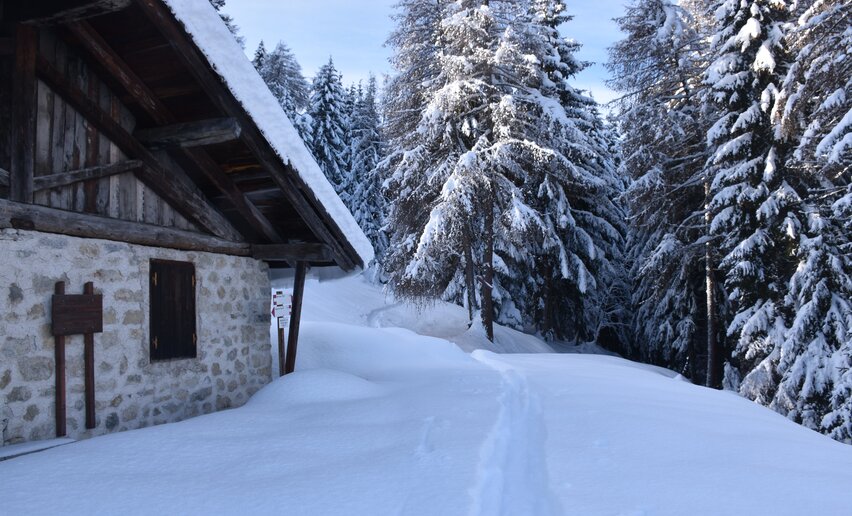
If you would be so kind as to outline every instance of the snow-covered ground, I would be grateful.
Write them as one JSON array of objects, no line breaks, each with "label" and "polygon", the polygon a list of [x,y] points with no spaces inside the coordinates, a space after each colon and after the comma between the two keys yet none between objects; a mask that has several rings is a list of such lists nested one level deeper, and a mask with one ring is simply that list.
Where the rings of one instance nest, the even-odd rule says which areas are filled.
[{"label": "snow-covered ground", "polygon": [[[438,302],[419,309],[403,302],[398,302],[361,276],[348,277],[336,279],[319,279],[320,273],[306,281],[303,315],[303,321],[321,323],[332,322],[377,328],[384,327],[406,328],[420,335],[436,337],[454,342],[465,351],[470,352],[476,349],[486,348],[499,353],[553,353],[553,348],[538,338],[512,329],[499,326],[495,327],[495,343],[489,343],[482,332],[468,331],[468,315],[466,309],[449,303]],[[591,343],[576,347],[560,344],[560,352],[594,352],[602,354],[608,353]],[[282,278],[272,283],[277,287],[288,288],[292,286],[292,279]]]},{"label": "snow-covered ground", "polygon": [[[174,424],[110,435],[0,462],[0,514],[119,514],[490,515],[849,515],[849,488],[852,484],[852,448],[805,429],[734,394],[699,388],[667,372],[609,356],[570,354],[500,354],[479,350],[469,354],[444,338],[458,339],[464,347],[478,347],[464,338],[464,312],[443,304],[421,313],[386,300],[381,292],[357,278],[308,285],[297,372],[268,386],[243,407]],[[501,330],[503,350],[521,351],[532,339]]]}]

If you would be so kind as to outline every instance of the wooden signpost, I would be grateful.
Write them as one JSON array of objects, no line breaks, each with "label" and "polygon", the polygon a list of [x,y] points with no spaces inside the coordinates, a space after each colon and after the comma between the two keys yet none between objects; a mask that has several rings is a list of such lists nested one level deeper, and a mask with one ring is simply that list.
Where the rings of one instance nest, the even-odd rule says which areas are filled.
[{"label": "wooden signpost", "polygon": [[276,290],[273,296],[273,316],[277,322],[278,348],[279,370],[279,376],[285,375],[285,365],[286,361],[285,354],[286,345],[284,332],[292,313],[292,295],[287,294],[285,290]]},{"label": "wooden signpost", "polygon": [[[299,261],[296,266],[293,295],[289,295],[282,290],[277,290],[273,296],[273,317],[277,318],[278,340],[279,376],[294,372],[297,352],[304,287],[308,266],[307,262]],[[289,325],[289,333],[285,346],[284,333],[285,327]]]},{"label": "wooden signpost", "polygon": [[52,332],[55,338],[56,384],[56,433],[58,438],[66,435],[66,391],[65,372],[66,368],[65,351],[65,336],[83,334],[84,339],[86,429],[95,429],[94,356],[94,333],[101,333],[103,329],[103,300],[101,295],[95,295],[93,283],[89,282],[84,285],[84,295],[65,295],[65,282],[56,282],[55,293],[52,299]]}]

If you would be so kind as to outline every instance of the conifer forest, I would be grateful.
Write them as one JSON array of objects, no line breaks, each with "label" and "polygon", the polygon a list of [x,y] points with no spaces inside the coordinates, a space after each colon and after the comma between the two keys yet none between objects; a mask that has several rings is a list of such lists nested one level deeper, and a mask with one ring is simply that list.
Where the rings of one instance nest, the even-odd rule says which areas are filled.
[{"label": "conifer forest", "polygon": [[370,273],[396,296],[416,304],[445,300],[466,308],[472,328],[492,339],[496,323],[559,342],[595,342],[630,359],[674,369],[694,383],[730,390],[839,441],[852,442],[852,0],[629,0],[617,22],[623,38],[609,49],[610,86],[620,98],[603,106],[576,85],[575,76],[590,64],[576,57],[582,43],[571,38],[571,2],[564,0],[399,0],[387,45],[393,51],[391,75],[348,84],[331,57],[309,82],[286,41],[261,43],[254,53],[254,64],[377,252]]}]

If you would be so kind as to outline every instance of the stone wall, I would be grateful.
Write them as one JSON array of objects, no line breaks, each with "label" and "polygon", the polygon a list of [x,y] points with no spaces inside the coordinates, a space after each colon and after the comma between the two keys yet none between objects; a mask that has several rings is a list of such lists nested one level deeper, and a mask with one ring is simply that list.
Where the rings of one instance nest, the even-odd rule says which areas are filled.
[{"label": "stone wall", "polygon": [[[268,333],[270,293],[267,265],[254,259],[197,252],[188,252],[26,231],[0,230],[0,433],[0,445],[55,437],[54,342],[50,332],[50,302],[56,281],[66,281],[66,294],[82,293],[83,283],[93,280],[96,293],[104,295],[104,332],[95,336],[95,360],[97,428],[85,430],[83,336],[66,337],[67,383],[67,436],[77,438],[171,422],[243,404],[255,392],[271,380],[271,353]],[[198,358],[153,362],[149,360],[148,280],[150,259],[192,261],[196,268]]]}]

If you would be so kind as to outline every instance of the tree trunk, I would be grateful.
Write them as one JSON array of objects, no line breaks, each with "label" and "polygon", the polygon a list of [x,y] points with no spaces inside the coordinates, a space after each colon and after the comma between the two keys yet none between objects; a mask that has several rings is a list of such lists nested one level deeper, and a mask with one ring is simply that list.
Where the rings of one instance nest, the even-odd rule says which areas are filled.
[{"label": "tree trunk", "polygon": [[[707,359],[706,386],[714,388],[721,388],[722,354],[718,339],[718,312],[716,298],[716,281],[714,267],[713,244],[708,241],[705,245],[705,277],[707,320]],[[710,236],[710,227],[711,217],[709,205],[710,201],[710,181],[705,181],[705,211],[706,237]]]},{"label": "tree trunk", "polygon": [[553,282],[550,272],[553,269],[549,267],[542,273],[546,275],[543,299],[543,323],[542,328],[545,335],[554,336],[554,332],[553,301],[553,290],[552,286]]},{"label": "tree trunk", "polygon": [[481,315],[482,321],[488,340],[494,342],[494,313],[492,296],[494,275],[493,263],[494,245],[494,185],[492,180],[491,189],[486,205],[485,220],[485,249],[483,262],[481,300]]},{"label": "tree trunk", "polygon": [[476,287],[475,276],[475,267],[473,261],[473,257],[471,240],[469,234],[466,234],[464,246],[465,272],[465,290],[466,302],[469,315],[469,321],[472,322],[477,309],[475,291]]}]

